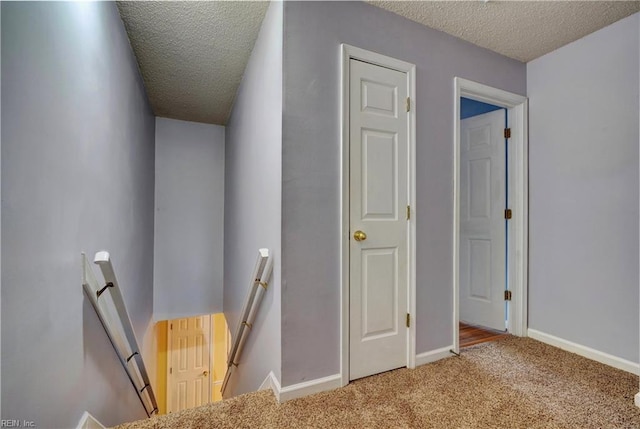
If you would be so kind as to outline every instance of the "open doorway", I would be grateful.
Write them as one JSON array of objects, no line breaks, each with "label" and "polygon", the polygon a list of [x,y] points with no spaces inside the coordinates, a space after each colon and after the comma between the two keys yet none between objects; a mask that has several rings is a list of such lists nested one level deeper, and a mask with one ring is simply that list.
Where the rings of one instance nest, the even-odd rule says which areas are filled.
[{"label": "open doorway", "polygon": [[454,351],[459,354],[460,347],[499,338],[507,332],[520,336],[526,335],[527,177],[526,98],[521,96],[463,79],[455,78],[454,185]]},{"label": "open doorway", "polygon": [[171,413],[222,400],[220,389],[226,369],[226,361],[229,345],[229,333],[224,314],[218,313],[158,322],[157,326],[158,332],[157,379],[158,380],[159,414]]},{"label": "open doorway", "polygon": [[460,185],[459,250],[460,254],[459,273],[460,290],[459,301],[460,348],[498,338],[506,332],[507,306],[504,301],[504,293],[507,289],[508,252],[507,247],[508,174],[507,165],[508,141],[507,110],[502,107],[464,97],[460,97]]}]

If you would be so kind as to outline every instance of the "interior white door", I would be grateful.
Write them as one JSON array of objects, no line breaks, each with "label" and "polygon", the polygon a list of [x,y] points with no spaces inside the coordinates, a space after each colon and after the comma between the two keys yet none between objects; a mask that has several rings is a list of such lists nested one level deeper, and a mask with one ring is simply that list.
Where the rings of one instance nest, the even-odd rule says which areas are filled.
[{"label": "interior white door", "polygon": [[168,412],[175,412],[210,403],[210,352],[211,348],[210,339],[210,315],[189,318],[179,319],[170,322],[170,351],[168,394]]},{"label": "interior white door", "polygon": [[405,107],[409,77],[405,73],[350,59],[350,303],[350,369],[350,379],[359,378],[407,365],[407,329],[405,324],[408,302],[408,221],[405,214],[408,201],[408,114]]},{"label": "interior white door", "polygon": [[461,137],[460,160],[460,241],[459,245],[460,319],[466,322],[505,331],[505,312],[504,291],[506,287],[506,235],[504,213],[506,202],[506,168],[504,131],[505,125],[505,114],[503,109],[461,120],[460,129]]}]

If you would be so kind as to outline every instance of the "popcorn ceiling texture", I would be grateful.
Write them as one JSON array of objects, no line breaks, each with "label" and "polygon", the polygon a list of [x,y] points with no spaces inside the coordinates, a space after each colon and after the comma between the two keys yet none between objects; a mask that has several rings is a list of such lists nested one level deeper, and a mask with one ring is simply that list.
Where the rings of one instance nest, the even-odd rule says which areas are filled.
[{"label": "popcorn ceiling texture", "polygon": [[[117,3],[142,74],[150,103],[156,116],[222,125],[226,124],[236,92],[268,6],[269,1],[221,1],[199,2],[125,1]],[[373,5],[520,61],[527,62],[593,32],[640,10],[640,1],[482,1],[368,1]]]},{"label": "popcorn ceiling texture", "polygon": [[226,124],[236,92],[262,23],[269,2],[222,1],[208,2],[183,2],[130,1],[117,3],[142,74],[149,100],[156,116],[222,125]]},{"label": "popcorn ceiling texture", "polygon": [[490,1],[486,3],[482,1],[368,1],[372,4],[427,26],[447,33],[482,47],[523,62],[528,62],[634,13],[640,11],[640,1]]}]

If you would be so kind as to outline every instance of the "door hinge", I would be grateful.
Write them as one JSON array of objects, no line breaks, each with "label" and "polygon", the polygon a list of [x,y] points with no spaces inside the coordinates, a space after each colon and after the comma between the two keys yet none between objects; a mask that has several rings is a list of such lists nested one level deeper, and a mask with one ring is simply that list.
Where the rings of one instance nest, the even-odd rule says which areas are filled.
[{"label": "door hinge", "polygon": [[171,322],[170,324],[170,330],[174,329],[173,328],[173,324]]},{"label": "door hinge", "polygon": [[172,374],[172,368],[170,368],[170,374]]},{"label": "door hinge", "polygon": [[410,97],[407,97],[406,102],[406,111],[409,112],[411,108],[411,106]]},{"label": "door hinge", "polygon": [[504,131],[504,138],[507,139],[511,138],[511,129],[509,128],[505,128]]},{"label": "door hinge", "polygon": [[512,218],[512,210],[510,209],[505,209],[504,214],[504,218],[508,220]]},{"label": "door hinge", "polygon": [[406,315],[406,327],[409,328],[410,326],[410,315],[408,312]]},{"label": "door hinge", "polygon": [[505,290],[504,293],[504,300],[507,301],[511,301],[512,297],[512,292],[508,290]]},{"label": "door hinge", "polygon": [[409,220],[410,220],[411,212],[410,207],[411,206],[407,205],[406,210],[406,219]]}]

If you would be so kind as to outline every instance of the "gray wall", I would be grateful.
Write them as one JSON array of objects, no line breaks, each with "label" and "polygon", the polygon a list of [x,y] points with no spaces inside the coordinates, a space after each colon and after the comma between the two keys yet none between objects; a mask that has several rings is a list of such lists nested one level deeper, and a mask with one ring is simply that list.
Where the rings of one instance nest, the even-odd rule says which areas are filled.
[{"label": "gray wall", "polygon": [[340,43],[346,43],[417,64],[417,316],[417,353],[452,345],[452,231],[453,77],[458,76],[520,94],[526,91],[526,70],[525,65],[362,2],[285,2],[283,155],[282,340],[282,385],[286,386],[307,380],[339,373],[340,319],[340,279],[339,275],[340,225],[340,106],[339,93]]},{"label": "gray wall", "polygon": [[249,285],[251,273],[257,257],[258,248],[268,247],[275,256],[274,272],[238,367],[228,387],[229,394],[239,394],[257,389],[271,370],[279,380],[281,356],[280,347],[281,294],[280,285],[282,124],[282,75],[283,29],[282,2],[271,2],[242,80],[226,130],[225,222],[224,295],[224,312],[233,336]]},{"label": "gray wall", "polygon": [[638,305],[638,230],[639,54],[640,14],[636,14],[527,64],[530,128],[530,140],[529,327],[534,329],[638,363],[639,314]]},{"label": "gray wall", "polygon": [[81,250],[91,256],[102,248],[110,251],[139,342],[145,335],[152,313],[153,237],[154,119],[115,3],[1,3],[2,12],[2,244],[2,419],[32,419],[39,428],[74,428],[84,410],[88,410],[106,425],[147,417],[95,313],[82,292]]},{"label": "gray wall", "polygon": [[[1,161],[2,157],[1,154],[2,140],[0,137],[0,201],[2,201],[2,193],[1,191],[2,187],[1,185],[2,181],[1,166],[2,162]],[[1,285],[2,283],[1,278],[2,280],[1,271],[2,273],[1,264],[2,259],[1,254],[1,244],[0,247],[0,311],[1,309],[1,303],[2,289]],[[2,209],[1,211],[2,204],[0,204],[0,244],[2,241],[1,227]],[[2,395],[0,390],[0,418],[2,415],[2,403],[1,399]],[[2,386],[1,375],[1,357],[0,360],[0,386]],[[0,6],[0,28],[1,26],[2,9]],[[0,101],[0,129],[1,131],[1,103]],[[2,33],[0,30],[0,48],[1,46]],[[0,342],[0,356],[2,355],[1,348],[1,339]],[[1,89],[1,83],[0,86],[0,99],[1,101]],[[0,83],[1,81],[1,74],[2,74],[0,69]],[[1,63],[1,54],[0,55],[0,65]],[[1,314],[0,317],[1,320]],[[1,337],[1,331],[0,334]]]},{"label": "gray wall", "polygon": [[156,118],[155,221],[154,262],[154,320],[165,320],[223,311],[223,248],[224,206],[224,147],[225,129],[221,126],[161,118]]}]

